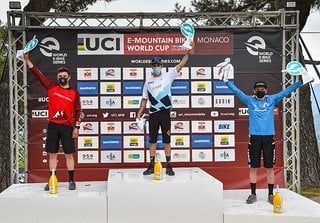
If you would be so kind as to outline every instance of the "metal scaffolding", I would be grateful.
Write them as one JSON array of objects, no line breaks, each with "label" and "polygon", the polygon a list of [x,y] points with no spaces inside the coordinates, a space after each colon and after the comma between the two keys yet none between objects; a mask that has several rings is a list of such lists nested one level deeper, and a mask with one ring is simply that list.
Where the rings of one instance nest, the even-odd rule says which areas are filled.
[{"label": "metal scaffolding", "polygon": [[[27,92],[26,65],[16,58],[17,49],[21,49],[26,43],[26,33],[28,29],[45,29],[49,30],[64,29],[114,29],[118,30],[167,29],[179,29],[180,24],[187,21],[195,26],[196,29],[229,29],[246,28],[250,29],[269,28],[281,28],[283,33],[283,43],[282,68],[285,69],[286,64],[292,60],[299,60],[299,34],[298,11],[292,11],[278,10],[280,11],[262,12],[256,12],[202,13],[54,13],[32,12],[12,11],[8,12],[9,52],[10,110],[10,115],[11,183],[21,183],[26,182],[27,174],[28,135],[27,126]],[[290,98],[285,98],[283,102],[283,138],[285,177],[288,189],[299,192],[300,188],[300,177],[299,118],[299,94],[297,90]],[[297,78],[283,73],[283,88],[295,82]]]}]

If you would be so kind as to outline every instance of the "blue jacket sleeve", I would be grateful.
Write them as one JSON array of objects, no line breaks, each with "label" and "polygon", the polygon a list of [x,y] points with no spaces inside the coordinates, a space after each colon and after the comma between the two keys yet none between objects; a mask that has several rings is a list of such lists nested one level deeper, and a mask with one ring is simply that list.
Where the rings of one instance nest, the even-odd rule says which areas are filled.
[{"label": "blue jacket sleeve", "polygon": [[228,81],[224,83],[228,86],[228,87],[239,99],[241,101],[245,104],[248,105],[249,101],[251,97],[252,96],[247,95],[233,84],[232,82]]},{"label": "blue jacket sleeve", "polygon": [[297,82],[291,85],[282,91],[276,94],[272,95],[273,99],[274,97],[275,103],[275,104],[279,103],[282,99],[294,91],[301,86],[302,86],[302,82],[300,81]]}]

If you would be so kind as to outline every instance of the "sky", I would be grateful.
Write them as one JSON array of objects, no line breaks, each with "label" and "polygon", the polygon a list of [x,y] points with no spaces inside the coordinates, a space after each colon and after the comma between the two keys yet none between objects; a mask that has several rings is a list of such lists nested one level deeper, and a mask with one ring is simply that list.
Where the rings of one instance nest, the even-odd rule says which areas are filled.
[{"label": "sky", "polygon": [[[89,6],[89,10],[87,11],[94,12],[173,12],[175,7],[175,3],[179,2],[178,3],[183,6],[187,6],[187,9],[189,9],[191,5],[191,0],[114,0],[113,2],[107,3],[103,1],[97,1],[93,6]],[[10,10],[9,9],[9,0],[0,0],[0,19],[2,23],[6,23],[7,19],[6,11]],[[26,4],[30,1],[28,0],[20,0],[22,8],[22,10]],[[132,4],[128,4],[129,1]]]},{"label": "sky", "polygon": [[[187,10],[191,7],[191,0],[124,0],[116,0],[110,3],[107,3],[103,1],[99,1],[93,5],[89,7],[89,12],[173,12],[175,7],[174,7],[176,2],[183,6],[186,6]],[[306,24],[304,28],[301,33],[302,37],[304,40],[314,60],[320,61],[320,46],[319,42],[320,36],[320,10],[311,12],[309,16]],[[7,19],[7,13],[5,12],[9,10],[9,0],[0,0],[0,19],[2,23],[6,23]],[[316,81],[312,84],[317,84],[320,93],[320,81],[317,76],[315,71],[311,65],[308,65],[307,68],[308,72],[314,77]],[[314,109],[315,115],[319,117],[317,123],[320,132],[320,117],[318,109]],[[20,0],[22,8],[30,1],[28,0]],[[320,104],[320,94],[316,91],[317,98]],[[318,65],[318,70],[320,70],[320,65]],[[320,143],[320,134],[319,136],[319,145]],[[129,1],[132,4],[128,4]]]}]

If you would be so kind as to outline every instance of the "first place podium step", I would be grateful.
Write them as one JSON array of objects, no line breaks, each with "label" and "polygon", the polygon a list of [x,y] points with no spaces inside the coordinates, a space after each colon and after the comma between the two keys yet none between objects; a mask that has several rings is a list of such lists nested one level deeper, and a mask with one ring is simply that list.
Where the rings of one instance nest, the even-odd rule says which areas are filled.
[{"label": "first place podium step", "polygon": [[107,198],[108,206],[108,223],[147,223],[151,222],[156,223],[183,223],[199,222],[204,223],[210,222],[223,223],[223,187],[222,183],[199,168],[175,168],[176,176],[168,176],[164,174],[164,179],[159,181],[153,180],[153,175],[145,176],[142,173],[144,169],[113,169],[109,171]]}]

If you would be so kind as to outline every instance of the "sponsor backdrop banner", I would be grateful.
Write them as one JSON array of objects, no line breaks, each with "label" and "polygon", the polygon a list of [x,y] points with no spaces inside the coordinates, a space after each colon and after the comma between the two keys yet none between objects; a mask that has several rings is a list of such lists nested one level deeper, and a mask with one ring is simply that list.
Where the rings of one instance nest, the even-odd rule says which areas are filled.
[{"label": "sponsor backdrop banner", "polygon": [[[57,69],[62,66],[68,67],[72,73],[72,86],[79,91],[83,111],[85,115],[80,130],[80,136],[76,141],[77,146],[76,161],[76,180],[107,180],[108,168],[145,168],[149,159],[148,127],[143,131],[139,129],[135,120],[141,99],[144,80],[151,75],[150,62],[153,56],[160,56],[164,63],[163,72],[168,71],[178,64],[186,52],[180,48],[185,39],[178,30],[148,30],[127,32],[123,31],[81,30],[28,30],[28,40],[36,35],[39,41],[38,47],[31,52],[31,59],[38,68],[51,79],[55,81]],[[274,93],[281,90],[281,66],[282,38],[280,29],[268,29],[244,30],[240,29],[222,30],[197,30],[195,37],[195,48],[188,62],[172,85],[173,102],[171,130],[172,161],[175,167],[199,167],[221,180],[226,188],[248,188],[248,177],[247,153],[248,135],[248,115],[246,107],[232,93],[220,78],[220,72],[227,72],[230,80],[247,94],[252,94],[254,81],[263,80],[268,83],[268,93]],[[46,91],[30,72],[28,72],[29,150],[29,182],[45,182],[48,177],[48,157],[44,150],[47,122],[47,105],[48,101]],[[276,143],[276,175],[278,183],[283,185],[282,133],[281,104],[275,109]],[[64,157],[61,149],[58,167],[58,172],[61,181],[67,180]],[[159,136],[158,145],[163,162],[165,160],[161,136]],[[262,176],[257,185],[265,186],[265,182]]]}]

